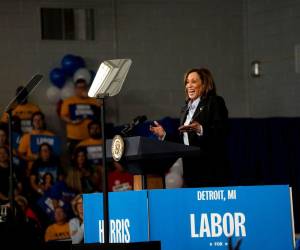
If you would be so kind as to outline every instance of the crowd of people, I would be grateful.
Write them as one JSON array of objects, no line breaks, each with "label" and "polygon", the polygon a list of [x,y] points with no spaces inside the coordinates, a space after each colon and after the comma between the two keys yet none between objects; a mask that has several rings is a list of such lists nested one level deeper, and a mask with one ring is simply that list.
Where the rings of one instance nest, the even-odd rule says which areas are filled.
[{"label": "crowd of people", "polygon": [[[10,191],[14,194],[14,202],[17,209],[30,224],[40,242],[61,241],[69,240],[73,243],[83,243],[83,216],[82,193],[102,192],[102,148],[101,129],[99,124],[101,103],[87,96],[88,85],[84,79],[78,79],[74,84],[75,95],[63,100],[58,112],[61,120],[65,123],[66,130],[67,146],[61,145],[61,135],[57,135],[47,127],[44,113],[38,105],[31,103],[27,100],[26,88],[21,86],[16,89],[17,102],[11,111],[12,119],[12,129],[13,167],[15,174],[13,180],[13,190],[10,190],[10,168],[8,122],[9,117],[7,113],[2,114],[0,126],[0,206],[11,206]],[[124,186],[131,188],[133,179],[131,175],[123,171],[119,167],[112,164],[109,168],[109,191],[115,191],[114,186],[120,186],[120,180],[124,181]]]}]

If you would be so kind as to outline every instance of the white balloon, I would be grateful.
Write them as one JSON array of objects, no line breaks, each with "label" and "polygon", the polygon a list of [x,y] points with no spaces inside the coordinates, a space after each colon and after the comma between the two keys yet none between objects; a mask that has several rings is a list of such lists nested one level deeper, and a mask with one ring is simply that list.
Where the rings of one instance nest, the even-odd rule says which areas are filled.
[{"label": "white balloon", "polygon": [[79,79],[83,79],[88,83],[86,84],[90,84],[91,76],[91,74],[89,70],[85,68],[80,68],[74,73],[73,80],[75,82]]},{"label": "white balloon", "polygon": [[74,90],[74,84],[72,80],[70,80],[66,82],[64,86],[61,90],[61,99],[63,99],[63,100],[70,97],[75,95]]},{"label": "white balloon", "polygon": [[178,188],[182,187],[183,183],[183,179],[182,178],[178,173],[174,172],[170,172],[166,175],[165,179],[166,187],[167,189]]},{"label": "white balloon", "polygon": [[58,87],[54,86],[51,86],[47,89],[46,94],[46,95],[48,99],[51,103],[57,103],[60,99],[60,89]]}]

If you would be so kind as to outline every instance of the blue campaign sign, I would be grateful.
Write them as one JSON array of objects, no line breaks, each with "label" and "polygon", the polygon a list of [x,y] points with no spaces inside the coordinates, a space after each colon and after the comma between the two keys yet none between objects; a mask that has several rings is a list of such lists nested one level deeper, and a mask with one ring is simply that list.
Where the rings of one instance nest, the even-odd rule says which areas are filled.
[{"label": "blue campaign sign", "polygon": [[94,164],[101,164],[103,155],[102,149],[102,145],[98,144],[100,145],[88,145],[86,148],[87,152],[87,156],[89,163],[93,165]]},{"label": "blue campaign sign", "polygon": [[192,250],[215,250],[213,249],[223,250],[228,249],[228,238],[231,238],[234,246],[241,238],[241,245],[240,249],[245,250],[261,249],[268,250],[293,250],[293,228],[291,208],[290,190],[288,186],[246,186],[244,187],[208,188],[193,189],[153,190],[149,192],[150,234],[150,240],[160,240],[162,245],[162,250],[183,250],[187,249]]},{"label": "blue campaign sign", "polygon": [[100,109],[96,106],[91,104],[83,104],[77,103],[79,104],[71,104],[69,107],[70,116],[71,120],[83,119],[88,118],[92,119],[96,117],[93,117],[98,114],[97,109]]},{"label": "blue campaign sign", "polygon": [[[147,241],[149,236],[148,231],[148,218],[147,195],[147,191],[130,191],[126,192],[115,192],[109,193],[109,198],[110,238],[110,242],[115,243],[126,243]],[[104,243],[104,228],[102,199],[103,199],[102,193],[93,193],[91,194],[84,194],[83,197],[84,223],[84,243]]]},{"label": "blue campaign sign", "polygon": [[61,150],[61,145],[59,137],[55,136],[43,135],[31,135],[30,138],[30,146],[32,153],[36,154],[37,153],[39,152],[39,146],[44,143],[48,143],[51,146],[54,153],[54,154],[59,155]]}]

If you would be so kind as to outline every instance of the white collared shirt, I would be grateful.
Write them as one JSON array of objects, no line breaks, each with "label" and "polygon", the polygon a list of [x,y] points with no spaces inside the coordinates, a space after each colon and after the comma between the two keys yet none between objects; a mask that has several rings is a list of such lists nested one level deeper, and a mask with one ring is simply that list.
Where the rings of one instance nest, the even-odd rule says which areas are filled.
[{"label": "white collared shirt", "polygon": [[[200,101],[200,97],[199,96],[196,100],[192,101],[191,100],[188,104],[188,113],[186,119],[184,123],[184,125],[189,125],[191,123],[193,116]],[[189,145],[188,133],[186,132],[184,132],[183,135],[183,140],[185,145]]]}]

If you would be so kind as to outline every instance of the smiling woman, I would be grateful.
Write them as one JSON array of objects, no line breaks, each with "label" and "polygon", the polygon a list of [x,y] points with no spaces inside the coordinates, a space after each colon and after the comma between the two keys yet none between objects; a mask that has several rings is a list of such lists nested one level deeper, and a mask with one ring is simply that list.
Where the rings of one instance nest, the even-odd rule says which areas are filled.
[{"label": "smiling woman", "polygon": [[181,124],[176,135],[168,135],[165,130],[159,123],[155,121],[153,126],[150,127],[150,131],[156,135],[161,140],[169,140],[181,142],[187,145],[200,147],[201,152],[196,158],[183,158],[183,175],[186,187],[217,186],[222,186],[227,185],[227,177],[228,173],[225,142],[228,130],[228,112],[223,98],[217,95],[214,81],[211,72],[207,69],[201,68],[188,70],[184,77],[185,90],[186,96],[186,103],[181,112]]}]

